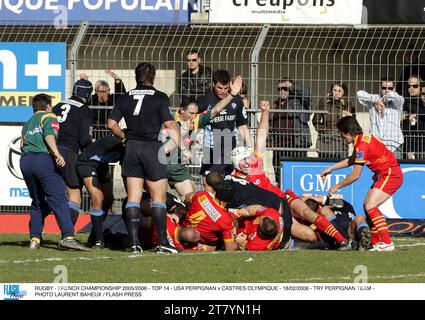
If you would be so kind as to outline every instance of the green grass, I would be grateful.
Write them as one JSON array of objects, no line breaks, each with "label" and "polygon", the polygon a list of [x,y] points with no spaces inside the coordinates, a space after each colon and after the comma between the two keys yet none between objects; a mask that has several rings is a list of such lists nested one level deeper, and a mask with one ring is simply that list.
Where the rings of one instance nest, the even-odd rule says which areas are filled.
[{"label": "green grass", "polygon": [[[84,252],[62,251],[57,248],[58,236],[47,235],[45,245],[39,250],[29,250],[27,235],[0,235],[0,283],[50,283],[59,275],[54,273],[55,266],[64,265],[68,271],[68,282],[73,283],[276,283],[341,283],[353,282],[357,275],[353,272],[358,265],[366,266],[370,283],[410,283],[425,282],[425,239],[396,239],[397,251],[388,253],[374,252],[291,251],[263,252],[244,252],[228,253],[224,252],[206,253],[184,253],[176,255],[166,256],[148,252],[136,256],[126,252],[108,250]],[[79,236],[83,242],[87,239]]]}]

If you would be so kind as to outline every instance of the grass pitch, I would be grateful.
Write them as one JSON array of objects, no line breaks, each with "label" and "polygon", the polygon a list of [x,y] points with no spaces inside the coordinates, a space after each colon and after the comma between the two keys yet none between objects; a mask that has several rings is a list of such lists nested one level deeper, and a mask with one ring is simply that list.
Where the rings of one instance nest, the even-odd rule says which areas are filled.
[{"label": "grass pitch", "polygon": [[[68,283],[75,283],[344,283],[353,282],[358,275],[355,267],[366,266],[370,283],[425,283],[425,239],[402,238],[394,239],[397,247],[395,252],[355,252],[307,251],[244,252],[184,253],[169,256],[159,255],[152,252],[145,252],[141,255],[133,255],[128,252],[116,251],[105,249],[100,251],[80,252],[59,250],[57,244],[60,236],[52,235],[45,236],[45,245],[39,250],[28,250],[29,241],[26,235],[0,235],[0,283],[51,283],[58,276],[54,271],[57,266],[65,266],[68,271]],[[86,236],[78,236],[82,243],[86,241]]]}]

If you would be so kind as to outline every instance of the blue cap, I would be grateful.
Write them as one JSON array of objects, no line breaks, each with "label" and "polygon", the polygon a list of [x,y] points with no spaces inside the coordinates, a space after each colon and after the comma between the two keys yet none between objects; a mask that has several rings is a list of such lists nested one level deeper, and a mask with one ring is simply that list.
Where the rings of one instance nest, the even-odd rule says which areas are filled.
[{"label": "blue cap", "polygon": [[93,86],[91,82],[87,80],[80,80],[76,81],[73,87],[73,95],[77,96],[81,98],[85,98],[87,100],[89,99],[91,95],[93,90]]}]

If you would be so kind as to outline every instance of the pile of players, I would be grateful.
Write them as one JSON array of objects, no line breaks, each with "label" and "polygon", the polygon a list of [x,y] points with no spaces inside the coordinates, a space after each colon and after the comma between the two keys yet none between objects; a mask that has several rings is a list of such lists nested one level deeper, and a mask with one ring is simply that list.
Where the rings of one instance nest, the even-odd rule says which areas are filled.
[{"label": "pile of players", "polygon": [[[218,166],[212,142],[217,137],[214,125],[233,133],[236,126],[243,128],[246,143],[250,132],[246,130],[247,118],[239,93],[242,87],[242,79],[239,75],[231,82],[228,72],[220,70],[214,74],[214,89],[202,99],[210,104],[205,110],[190,112],[196,115],[196,129],[204,128],[207,136],[206,143],[211,142],[210,150],[204,151],[204,156],[211,151],[211,163],[202,163],[203,191],[185,193],[183,201],[167,201],[168,178],[172,175],[169,156],[177,151],[179,175],[187,170],[183,160],[190,159],[190,139],[182,135],[171,112],[168,96],[154,88],[155,68],[151,63],[140,63],[135,70],[137,87],[119,98],[109,116],[108,127],[112,133],[92,143],[90,135],[91,114],[87,104],[92,88],[88,80],[78,80],[74,87],[74,95],[53,108],[59,124],[55,157],[67,187],[69,214],[75,226],[81,203],[81,180],[89,192],[92,202],[90,213],[93,227],[89,240],[89,247],[100,249],[113,242],[114,236],[105,231],[103,225],[113,200],[109,163],[119,161],[128,197],[123,204],[123,218],[127,231],[124,243],[134,253],[142,253],[144,249],[154,249],[159,253],[177,253],[182,250],[250,250],[259,251],[294,248],[324,248],[344,251],[356,249],[378,251],[394,251],[384,218],[378,207],[398,189],[402,182],[402,174],[397,162],[391,152],[373,136],[364,134],[355,117],[341,118],[337,126],[345,142],[354,144],[354,152],[351,157],[324,170],[321,175],[324,179],[332,171],[354,165],[354,170],[343,181],[329,189],[331,195],[359,178],[365,163],[375,174],[374,183],[365,200],[365,209],[369,222],[362,216],[356,216],[351,205],[344,201],[328,197],[317,197],[304,201],[290,190],[282,191],[267,178],[263,169],[263,159],[268,133],[270,103],[265,101],[260,102],[261,114],[254,147],[236,146],[233,138],[231,153],[219,149]],[[46,193],[47,211],[54,209],[57,199]],[[41,206],[33,199],[31,218],[35,221]],[[169,137],[163,145],[158,139],[159,133],[165,129]],[[181,108],[185,110],[197,109],[197,103],[190,101]],[[83,250],[84,246],[76,244],[63,246],[73,249]],[[230,154],[232,171],[223,159]],[[32,242],[38,239],[31,230],[32,247],[40,247]],[[118,125],[123,118],[128,128],[123,129]],[[149,191],[148,196],[143,197],[143,191]],[[57,216],[64,217],[63,213],[54,212]],[[30,190],[31,198],[35,192]]]}]

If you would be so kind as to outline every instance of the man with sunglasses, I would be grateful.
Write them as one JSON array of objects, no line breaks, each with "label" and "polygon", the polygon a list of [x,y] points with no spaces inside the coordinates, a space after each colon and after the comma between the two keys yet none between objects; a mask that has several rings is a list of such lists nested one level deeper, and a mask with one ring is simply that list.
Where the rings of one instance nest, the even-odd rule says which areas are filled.
[{"label": "man with sunglasses", "polygon": [[186,96],[195,101],[201,96],[202,96],[211,90],[211,70],[209,67],[205,67],[201,64],[202,60],[197,50],[192,49],[187,52],[186,56],[187,64],[187,69],[182,75],[179,81],[178,91],[181,96]]},{"label": "man with sunglasses", "polygon": [[[273,151],[273,164],[277,170],[276,173],[276,182],[280,185],[280,168],[282,159],[286,157],[295,157],[299,158],[306,157],[308,152],[305,150],[311,146],[311,137],[308,122],[311,114],[299,112],[288,113],[284,112],[273,112],[270,117],[270,146],[274,148],[286,148],[291,150],[285,151],[277,150]],[[283,78],[278,82],[277,90],[279,97],[274,104],[274,109],[278,110],[307,110],[311,108],[311,95],[310,90],[301,86],[294,81],[287,78]]]},{"label": "man with sunglasses", "polygon": [[397,159],[402,159],[402,152],[401,147],[404,142],[404,137],[401,128],[401,123],[403,112],[404,98],[395,91],[395,81],[391,78],[385,77],[381,79],[381,87],[380,94],[371,94],[363,90],[357,91],[357,98],[360,104],[368,108],[370,115],[371,126],[370,133],[381,140],[388,149],[393,152]]},{"label": "man with sunglasses", "polygon": [[419,123],[419,116],[423,115],[423,108],[421,96],[422,79],[417,75],[412,75],[408,80],[407,89],[408,93],[405,97],[405,101],[403,109],[405,114],[402,125],[406,140],[404,151],[408,159],[413,160],[418,158],[422,154],[424,149],[422,140],[423,132],[420,127],[424,125]]}]

